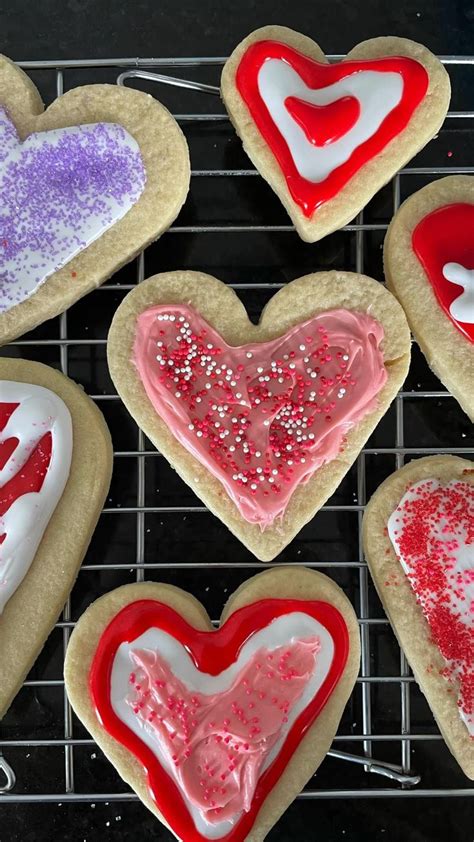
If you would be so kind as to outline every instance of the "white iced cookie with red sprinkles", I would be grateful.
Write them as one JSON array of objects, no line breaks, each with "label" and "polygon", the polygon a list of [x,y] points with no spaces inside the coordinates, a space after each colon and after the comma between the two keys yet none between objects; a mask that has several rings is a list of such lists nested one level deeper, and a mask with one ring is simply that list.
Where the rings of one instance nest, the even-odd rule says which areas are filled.
[{"label": "white iced cookie with red sprinkles", "polygon": [[39,363],[0,358],[0,719],[5,712],[44,644],[60,613],[72,587],[100,513],[109,485],[112,466],[112,449],[109,432],[101,413],[80,387],[59,372]]},{"label": "white iced cookie with red sprinkles", "polygon": [[258,327],[252,324],[234,292],[217,280],[201,273],[175,272],[151,277],[126,297],[113,320],[108,343],[110,373],[121,396],[137,422],[195,492],[261,560],[269,560],[282,550],[335,489],[405,378],[409,357],[409,334],[402,310],[381,285],[368,278],[348,273],[322,273],[301,278],[285,287],[267,304]]},{"label": "white iced cookie with red sprinkles", "polygon": [[285,27],[266,26],[251,33],[237,46],[224,66],[221,83],[222,98],[247,154],[281,200],[302,239],[313,242],[338,229],[354,218],[378,190],[436,134],[447,113],[450,97],[450,79],[440,61],[422,45],[406,39],[393,37],[374,38],[357,45],[343,61],[330,64],[320,47],[308,37]]},{"label": "white iced cookie with red sprinkles", "polygon": [[398,639],[406,654],[417,681],[426,697],[448,746],[469,778],[474,779],[474,463],[452,456],[439,456],[415,460],[388,478],[372,497],[364,517],[364,543],[368,563],[378,591]]},{"label": "white iced cookie with red sprinkles", "polygon": [[71,89],[45,109],[37,90],[27,75],[10,60],[0,55],[0,201],[2,217],[0,236],[0,344],[6,343],[61,312],[96,287],[163,233],[176,218],[189,189],[190,167],[186,140],[172,115],[150,95],[114,85],[91,85]]},{"label": "white iced cookie with red sprinkles", "polygon": [[337,585],[320,573],[295,567],[270,570],[245,582],[227,602],[218,629],[214,629],[205,609],[188,593],[169,585],[146,583],[122,587],[97,600],[82,616],[70,640],[65,663],[66,688],[74,710],[126,782],[130,784],[144,803],[182,842],[242,842],[249,839],[260,842],[316,770],[328,750],[358,672],[360,653],[358,624],[352,606]]}]

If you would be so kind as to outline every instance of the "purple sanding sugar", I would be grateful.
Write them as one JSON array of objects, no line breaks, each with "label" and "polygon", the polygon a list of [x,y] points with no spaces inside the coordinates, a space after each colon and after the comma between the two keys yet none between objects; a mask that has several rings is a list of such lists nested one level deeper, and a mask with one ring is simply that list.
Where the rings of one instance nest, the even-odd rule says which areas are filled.
[{"label": "purple sanding sugar", "polygon": [[98,123],[30,135],[21,145],[14,126],[4,109],[0,108],[0,311],[8,309],[31,295],[46,278],[64,265],[128,212],[143,192],[146,180],[145,169],[138,145],[122,126],[114,124]]},{"label": "purple sanding sugar", "polygon": [[1,141],[0,148],[0,163],[2,163],[10,153],[10,152],[18,143],[18,136],[14,125],[8,118],[4,109],[0,107],[0,137]]}]

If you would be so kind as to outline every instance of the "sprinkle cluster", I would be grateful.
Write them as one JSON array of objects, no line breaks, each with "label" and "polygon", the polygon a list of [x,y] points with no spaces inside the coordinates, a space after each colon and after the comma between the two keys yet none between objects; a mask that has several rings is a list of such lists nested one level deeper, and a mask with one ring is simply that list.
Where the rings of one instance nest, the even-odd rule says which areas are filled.
[{"label": "sprinkle cluster", "polygon": [[185,795],[205,813],[207,822],[218,822],[242,810],[249,810],[262,763],[288,722],[291,709],[302,693],[314,670],[316,654],[321,650],[318,638],[309,638],[278,647],[273,650],[260,649],[253,655],[228,689],[211,695],[191,691],[175,676],[166,660],[152,650],[132,650],[135,667],[129,678],[132,691],[126,701],[159,744],[169,763],[173,765]]},{"label": "sprinkle cluster", "polygon": [[20,144],[14,125],[4,108],[0,110],[0,313],[30,296],[46,278],[60,268],[123,216],[138,199],[144,188],[146,176],[138,145],[123,127],[114,124],[98,123],[33,134]]},{"label": "sprinkle cluster", "polygon": [[[154,395],[158,397],[158,407],[174,432],[209,462],[234,499],[249,501],[250,519],[259,520],[259,509],[282,511],[296,484],[308,478],[316,468],[343,450],[346,432],[357,418],[373,406],[372,399],[386,378],[380,351],[367,337],[374,322],[367,317],[346,311],[332,311],[305,322],[278,339],[270,342],[231,348],[194,310],[177,308],[158,308],[149,338],[148,353],[153,360],[152,373]],[[169,420],[169,405],[174,407],[175,422]],[[341,327],[340,312],[349,320]],[[366,319],[361,328],[356,319]]]},{"label": "sprinkle cluster", "polygon": [[434,480],[426,480],[412,487],[402,500],[392,518],[395,525],[392,539],[430,627],[431,633],[447,664],[442,673],[450,682],[459,683],[459,706],[470,731],[474,735],[474,487],[466,482],[454,481],[444,487]]}]

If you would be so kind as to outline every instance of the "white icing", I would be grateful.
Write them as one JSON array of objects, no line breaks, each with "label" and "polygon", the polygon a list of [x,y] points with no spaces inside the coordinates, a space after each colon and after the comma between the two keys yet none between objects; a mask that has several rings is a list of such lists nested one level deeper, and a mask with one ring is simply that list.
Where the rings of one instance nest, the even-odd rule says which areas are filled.
[{"label": "white icing", "polygon": [[[312,700],[322,685],[330,669],[334,655],[334,642],[327,629],[313,618],[302,612],[294,612],[277,618],[263,629],[255,633],[243,646],[236,661],[220,674],[214,676],[198,671],[189,654],[177,640],[166,632],[153,627],[131,642],[121,644],[117,651],[112,668],[110,694],[112,708],[118,717],[147,744],[163,767],[174,779],[179,787],[179,780],[176,768],[168,762],[152,729],[148,729],[145,723],[135,715],[126,700],[130,688],[129,677],[134,665],[131,655],[132,649],[148,649],[157,651],[166,659],[173,674],[192,691],[208,695],[221,693],[230,687],[249,659],[262,647],[270,651],[296,640],[311,637],[319,637],[321,648],[316,658],[314,672],[301,696],[288,715],[288,723],[283,726],[280,737],[262,766],[261,775],[268,768],[280,751],[290,729],[300,714]],[[240,813],[230,819],[211,826],[197,807],[188,802],[187,805],[197,830],[207,839],[219,839],[228,834],[240,817]]]},{"label": "white icing", "polygon": [[0,535],[6,533],[6,537],[0,545],[0,613],[25,576],[34,558],[48,523],[62,494],[69,475],[72,453],[72,423],[69,410],[62,400],[53,392],[40,386],[10,381],[0,381],[0,402],[19,403],[0,434],[0,443],[14,437],[18,439],[18,445],[0,471],[0,488],[19,472],[43,436],[50,431],[52,436],[51,459],[40,491],[27,493],[16,499],[0,519]]},{"label": "white icing", "polygon": [[[403,91],[403,80],[401,74],[395,72],[361,71],[354,73],[335,83],[320,89],[311,89],[288,63],[280,59],[269,59],[262,64],[258,74],[258,90],[274,122],[286,141],[297,169],[302,177],[314,183],[322,182],[330,173],[349,159],[357,147],[373,136],[389,113],[400,103]],[[295,97],[318,106],[327,105],[347,96],[355,97],[359,101],[360,113],[355,125],[339,139],[324,146],[317,147],[311,143],[300,125],[295,121],[286,108],[285,101],[288,97]]]},{"label": "white icing", "polygon": [[457,263],[451,262],[443,265],[443,274],[447,281],[457,284],[462,287],[464,291],[456,298],[452,302],[449,308],[451,316],[458,321],[470,324],[474,324],[474,269],[470,270]]},{"label": "white icing", "polygon": [[[453,573],[458,574],[462,583],[465,599],[460,599],[455,587],[446,591],[452,612],[460,614],[460,620],[471,628],[474,627],[474,613],[466,611],[466,605],[474,605],[474,578],[472,574],[474,570],[474,543],[467,543],[467,533],[465,529],[461,530],[455,535],[447,529],[446,518],[440,517],[437,522],[432,521],[431,530],[431,541],[443,545],[454,540],[454,544],[450,545],[449,556],[454,559]],[[417,489],[428,484],[433,491],[440,487],[441,483],[435,479],[425,479],[411,486],[400,501],[395,511],[390,515],[387,525],[389,537],[405,574],[409,574],[411,570],[401,552],[397,536],[401,531],[400,520],[404,515],[398,510],[417,498]],[[460,714],[470,734],[474,737],[474,720],[468,718],[463,711],[459,709]],[[451,481],[446,488],[456,485],[457,481]],[[423,608],[423,599],[420,603]],[[452,547],[458,545],[456,549]]]}]

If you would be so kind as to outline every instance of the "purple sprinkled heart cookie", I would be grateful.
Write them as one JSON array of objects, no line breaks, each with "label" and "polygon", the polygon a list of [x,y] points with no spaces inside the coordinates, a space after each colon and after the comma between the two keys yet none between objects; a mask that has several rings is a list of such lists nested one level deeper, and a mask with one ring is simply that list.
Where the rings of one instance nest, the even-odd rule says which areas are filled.
[{"label": "purple sprinkled heart cookie", "polygon": [[52,274],[63,266],[126,214],[139,198],[145,187],[146,173],[138,144],[121,125],[101,123],[34,133],[21,143],[14,126],[5,110],[0,108],[0,200],[1,204],[0,281],[0,312],[5,310],[29,297]]},{"label": "purple sprinkled heart cookie", "polygon": [[90,85],[69,90],[45,108],[30,78],[11,61],[0,54],[0,346],[62,312],[97,287],[166,231],[178,214],[189,190],[190,166],[187,142],[172,115],[151,95],[114,85]]}]

